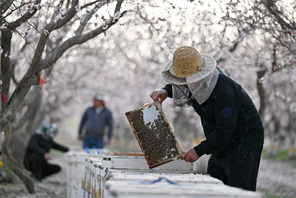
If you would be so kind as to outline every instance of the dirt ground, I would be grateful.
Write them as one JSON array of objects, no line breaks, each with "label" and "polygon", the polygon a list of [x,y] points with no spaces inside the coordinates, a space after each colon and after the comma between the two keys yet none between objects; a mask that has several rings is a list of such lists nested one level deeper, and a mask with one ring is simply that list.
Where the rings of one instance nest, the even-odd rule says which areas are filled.
[{"label": "dirt ground", "polygon": [[[27,192],[23,184],[18,182],[12,184],[0,185],[0,198],[65,198],[67,197],[66,188],[67,190],[66,177],[66,170],[67,169],[63,168],[61,172],[45,179],[41,182],[35,182],[35,186],[36,194],[32,195],[28,193]],[[67,167],[66,166],[66,165],[63,154],[58,154],[53,156],[51,163],[58,164],[62,167]]]},{"label": "dirt ground", "polygon": [[[281,162],[272,160],[262,159],[258,179],[258,191],[262,192],[266,195],[275,195],[270,197],[296,198],[296,187],[295,183],[296,179],[296,165],[291,163],[285,162]],[[65,168],[60,173],[49,178],[44,180],[40,183],[36,183],[36,189],[37,193],[33,195],[28,194],[22,184],[14,184],[0,185],[0,197],[3,198],[66,198],[67,190],[66,185],[66,172]],[[63,155],[56,155],[52,161],[52,163],[57,163],[65,167],[65,159],[64,161]]]},{"label": "dirt ground", "polygon": [[257,190],[263,192],[281,197],[288,198],[296,198],[296,163],[294,162],[284,162],[272,160],[262,159],[261,161],[259,173],[257,183]]}]

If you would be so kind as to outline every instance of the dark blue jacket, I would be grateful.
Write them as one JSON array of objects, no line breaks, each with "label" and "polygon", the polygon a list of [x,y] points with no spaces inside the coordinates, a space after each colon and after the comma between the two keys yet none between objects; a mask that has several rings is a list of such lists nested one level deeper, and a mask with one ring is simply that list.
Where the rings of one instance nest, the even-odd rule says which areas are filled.
[{"label": "dark blue jacket", "polygon": [[81,137],[83,128],[85,128],[85,132],[84,137],[91,138],[103,138],[104,134],[104,130],[107,125],[108,127],[108,139],[110,140],[112,136],[113,132],[113,119],[111,111],[107,108],[103,107],[102,111],[98,114],[96,112],[96,108],[92,106],[92,107],[87,108],[82,117],[79,128],[79,137],[80,135]]},{"label": "dark blue jacket", "polygon": [[[200,106],[195,99],[190,99],[189,104],[195,109],[196,113],[200,116],[206,139],[200,144],[195,147],[194,148],[198,155],[201,156],[204,154],[213,154],[219,157],[225,157],[232,151],[236,151],[252,149],[262,147],[264,139],[264,129],[260,117],[256,108],[251,99],[241,86],[230,78],[221,72],[220,71],[217,83],[209,98],[203,103]],[[172,97],[172,85],[167,85],[163,88],[168,92],[168,96]]]}]

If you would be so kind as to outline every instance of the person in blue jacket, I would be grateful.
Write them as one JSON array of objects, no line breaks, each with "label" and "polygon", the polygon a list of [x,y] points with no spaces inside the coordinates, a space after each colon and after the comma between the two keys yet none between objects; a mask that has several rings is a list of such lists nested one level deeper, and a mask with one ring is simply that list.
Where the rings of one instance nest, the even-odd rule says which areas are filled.
[{"label": "person in blue jacket", "polygon": [[177,49],[173,56],[173,61],[168,64],[162,72],[162,76],[165,81],[170,83],[161,89],[154,90],[150,95],[153,100],[161,103],[168,97],[173,98],[175,104],[180,106],[187,105],[192,106],[197,114],[200,116],[202,125],[206,139],[198,145],[181,155],[181,158],[188,162],[193,162],[197,160],[204,154],[211,154],[208,164],[207,172],[213,177],[221,180],[226,184],[231,186],[238,187],[248,190],[256,191],[256,184],[260,160],[264,139],[264,129],[258,112],[254,104],[249,96],[239,84],[226,75],[217,67],[215,59],[209,55],[205,54],[199,54],[197,50],[191,47],[184,46]]},{"label": "person in blue jacket", "polygon": [[113,133],[113,121],[112,112],[105,106],[104,97],[102,94],[96,94],[93,99],[93,106],[87,108],[82,117],[79,128],[79,135],[78,133],[79,140],[83,140],[83,149],[92,148],[100,149],[104,148],[105,143],[104,140],[104,132],[106,127],[108,127],[108,135],[106,144],[110,144]]}]

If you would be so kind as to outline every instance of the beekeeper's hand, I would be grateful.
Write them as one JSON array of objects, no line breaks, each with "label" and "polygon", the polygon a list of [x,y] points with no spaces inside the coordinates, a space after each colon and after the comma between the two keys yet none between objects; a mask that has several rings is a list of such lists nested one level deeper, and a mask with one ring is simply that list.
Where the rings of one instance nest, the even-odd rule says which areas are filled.
[{"label": "beekeeper's hand", "polygon": [[49,153],[45,153],[44,156],[45,159],[47,160],[51,160],[51,157]]},{"label": "beekeeper's hand", "polygon": [[150,95],[151,98],[155,101],[161,102],[160,103],[160,104],[167,98],[168,94],[166,90],[164,89],[155,89]]},{"label": "beekeeper's hand", "polygon": [[183,159],[187,162],[193,162],[199,159],[199,156],[198,155],[193,148],[191,149],[190,150],[186,152],[181,155],[181,159]]}]

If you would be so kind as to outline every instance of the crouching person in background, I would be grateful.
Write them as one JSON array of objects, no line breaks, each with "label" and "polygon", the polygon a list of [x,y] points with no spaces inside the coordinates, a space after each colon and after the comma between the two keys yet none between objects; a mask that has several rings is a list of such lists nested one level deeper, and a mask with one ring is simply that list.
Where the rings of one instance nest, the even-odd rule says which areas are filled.
[{"label": "crouching person in background", "polygon": [[44,178],[56,173],[57,173],[62,169],[59,165],[47,163],[51,158],[49,153],[51,148],[59,150],[66,153],[69,149],[68,148],[58,144],[52,140],[58,131],[57,125],[48,121],[44,121],[40,127],[36,131],[32,136],[27,146],[24,158],[24,164],[25,168],[31,172],[31,176],[33,180],[41,182]]}]

